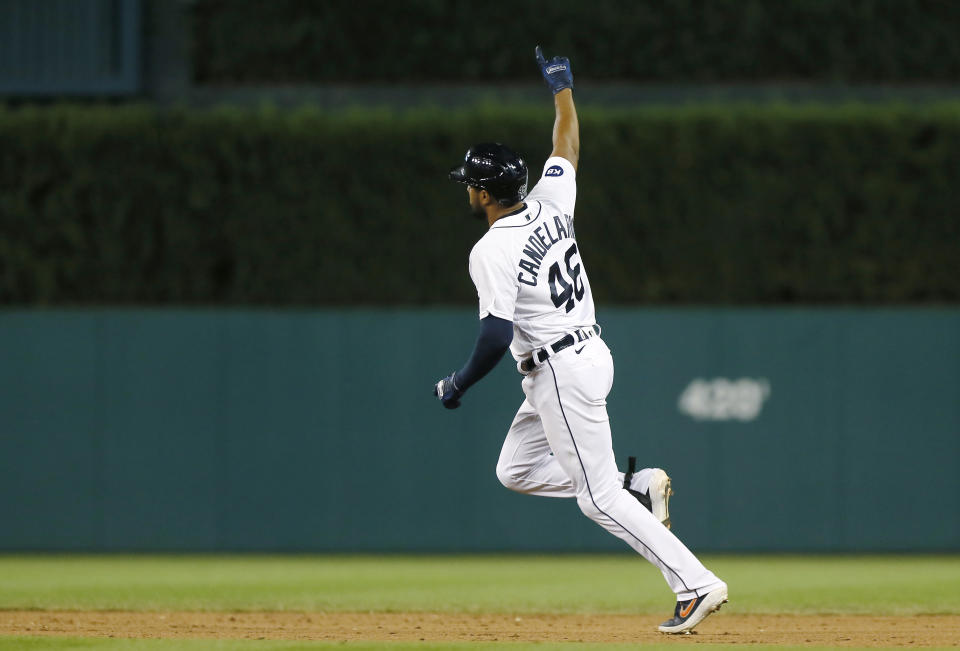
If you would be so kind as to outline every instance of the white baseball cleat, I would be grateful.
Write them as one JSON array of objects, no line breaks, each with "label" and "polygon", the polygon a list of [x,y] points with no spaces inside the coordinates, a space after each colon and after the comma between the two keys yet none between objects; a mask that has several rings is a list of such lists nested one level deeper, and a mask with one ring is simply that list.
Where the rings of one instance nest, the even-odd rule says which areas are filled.
[{"label": "white baseball cleat", "polygon": [[669,499],[673,494],[670,477],[662,469],[656,468],[651,478],[649,486],[650,510],[655,517],[669,529],[671,525],[669,513]]},{"label": "white baseball cleat", "polygon": [[688,633],[709,615],[719,610],[722,604],[728,602],[728,586],[723,582],[721,585],[705,595],[685,601],[677,601],[674,616],[669,620],[661,624],[658,628],[660,632],[670,634]]},{"label": "white baseball cleat", "polygon": [[[635,465],[635,457],[630,457],[630,468],[624,477],[624,488],[632,495],[662,523],[669,529],[671,525],[669,513],[669,498],[674,494],[671,485],[671,479],[662,469],[656,468],[648,469],[635,473],[633,469]],[[646,490],[641,491],[644,479],[648,479]]]}]

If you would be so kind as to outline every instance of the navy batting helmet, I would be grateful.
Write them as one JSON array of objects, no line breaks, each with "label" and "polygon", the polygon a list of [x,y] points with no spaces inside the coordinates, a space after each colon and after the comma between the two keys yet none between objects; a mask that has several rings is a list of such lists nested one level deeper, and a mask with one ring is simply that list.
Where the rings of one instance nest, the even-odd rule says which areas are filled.
[{"label": "navy batting helmet", "polygon": [[507,147],[499,143],[481,143],[468,149],[465,156],[464,164],[452,170],[449,174],[450,179],[488,191],[501,205],[509,206],[519,202],[525,196],[528,178],[527,165],[519,155]]}]

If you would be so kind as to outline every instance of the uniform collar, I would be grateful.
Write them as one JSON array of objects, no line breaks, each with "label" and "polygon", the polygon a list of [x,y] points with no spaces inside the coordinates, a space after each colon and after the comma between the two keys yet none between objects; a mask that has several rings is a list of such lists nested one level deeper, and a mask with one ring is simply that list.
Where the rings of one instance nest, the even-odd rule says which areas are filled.
[{"label": "uniform collar", "polygon": [[540,202],[535,201],[530,204],[524,203],[522,207],[514,211],[503,216],[491,225],[489,229],[522,227],[535,222],[542,208]]}]

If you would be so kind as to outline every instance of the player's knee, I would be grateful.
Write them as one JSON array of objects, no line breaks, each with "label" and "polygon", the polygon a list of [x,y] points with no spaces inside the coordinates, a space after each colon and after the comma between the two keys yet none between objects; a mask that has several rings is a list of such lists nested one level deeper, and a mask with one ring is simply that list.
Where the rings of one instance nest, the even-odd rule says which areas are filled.
[{"label": "player's knee", "polygon": [[616,502],[620,496],[620,491],[619,487],[602,487],[598,486],[589,491],[585,490],[577,496],[578,505],[583,513],[591,519],[596,520],[603,518],[608,518],[610,513],[616,510]]},{"label": "player's knee", "polygon": [[617,508],[617,504],[618,500],[622,499],[624,492],[621,486],[617,485],[608,485],[603,487],[599,487],[594,493],[592,497],[596,508],[605,513],[609,513]]},{"label": "player's knee", "polygon": [[602,514],[601,510],[593,499],[589,494],[581,494],[577,496],[577,502],[579,507],[583,514],[592,520],[597,520]]},{"label": "player's knee", "polygon": [[501,461],[497,464],[496,473],[497,477],[501,484],[508,489],[517,491],[519,488],[519,478],[513,467]]}]

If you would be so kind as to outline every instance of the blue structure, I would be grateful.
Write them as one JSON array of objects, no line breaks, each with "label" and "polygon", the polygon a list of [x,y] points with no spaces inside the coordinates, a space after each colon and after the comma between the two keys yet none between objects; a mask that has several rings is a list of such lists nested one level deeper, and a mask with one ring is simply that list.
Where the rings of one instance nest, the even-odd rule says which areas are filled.
[{"label": "blue structure", "polygon": [[141,0],[0,0],[0,95],[44,97],[74,96],[131,95],[140,91],[141,13]]}]

